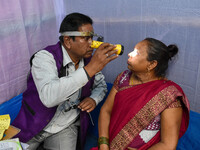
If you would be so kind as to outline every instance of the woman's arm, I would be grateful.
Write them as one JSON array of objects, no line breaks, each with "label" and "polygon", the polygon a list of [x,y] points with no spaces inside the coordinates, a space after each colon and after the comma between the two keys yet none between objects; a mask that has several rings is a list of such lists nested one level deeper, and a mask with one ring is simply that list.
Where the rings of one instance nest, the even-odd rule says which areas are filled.
[{"label": "woman's arm", "polygon": [[179,108],[175,108],[165,109],[161,114],[161,141],[158,143],[152,146],[149,150],[161,150],[159,149],[166,150],[176,150],[176,147],[178,143],[180,127],[181,126],[182,112],[183,111],[181,107],[177,107]]},{"label": "woman's arm", "polygon": [[[113,86],[107,98],[100,111],[99,119],[98,121],[99,137],[105,137],[109,139],[109,131],[110,117],[112,110],[113,105],[115,96],[117,92],[117,91]],[[101,144],[100,146],[100,150],[102,149],[107,150],[105,149],[109,149],[108,145],[105,144]]]}]

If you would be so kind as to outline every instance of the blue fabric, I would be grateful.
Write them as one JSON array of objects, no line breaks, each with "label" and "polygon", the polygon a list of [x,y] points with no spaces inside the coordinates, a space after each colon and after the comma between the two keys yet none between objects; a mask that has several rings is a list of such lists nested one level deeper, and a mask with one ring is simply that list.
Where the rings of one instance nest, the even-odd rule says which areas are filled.
[{"label": "blue fabric", "polygon": [[22,92],[20,95],[19,93],[19,95],[0,105],[0,115],[2,115],[9,114],[11,118],[11,124],[12,122],[16,117],[19,112],[19,111],[21,107],[21,103],[23,96]]},{"label": "blue fabric", "polygon": [[186,132],[183,136],[179,141],[177,148],[177,150],[199,150],[200,148],[200,113],[194,112],[195,111],[190,111],[190,117],[189,126]]}]

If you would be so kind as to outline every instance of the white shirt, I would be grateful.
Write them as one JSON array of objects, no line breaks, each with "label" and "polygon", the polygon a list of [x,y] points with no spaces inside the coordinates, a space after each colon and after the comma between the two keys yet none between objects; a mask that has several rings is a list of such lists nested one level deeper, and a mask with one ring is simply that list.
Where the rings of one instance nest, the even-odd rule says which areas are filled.
[{"label": "white shirt", "polygon": [[[72,109],[69,111],[65,112],[65,107],[67,103],[66,101],[75,102],[80,98],[81,93],[81,89],[88,81],[87,75],[84,69],[83,70],[84,64],[83,58],[79,63],[79,68],[75,71],[75,65],[72,61],[64,47],[62,45],[63,59],[63,66],[67,65],[66,70],[67,75],[63,77],[59,78],[57,70],[56,63],[52,54],[45,50],[42,50],[36,53],[32,62],[32,66],[31,70],[33,78],[39,94],[40,99],[46,107],[53,107],[58,105],[57,110],[54,116],[47,126],[43,129],[46,131],[52,133],[56,133],[67,127],[78,117],[80,109]],[[93,85],[93,89],[90,97],[94,99],[97,105],[104,97],[107,91],[107,87],[106,83],[104,79],[104,75],[99,71],[95,76],[94,84]]]}]

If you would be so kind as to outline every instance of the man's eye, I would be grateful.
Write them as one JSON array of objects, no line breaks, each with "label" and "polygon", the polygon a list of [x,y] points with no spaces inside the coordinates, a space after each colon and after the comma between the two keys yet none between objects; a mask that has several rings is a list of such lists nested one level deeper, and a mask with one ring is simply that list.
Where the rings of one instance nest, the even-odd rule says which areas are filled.
[{"label": "man's eye", "polygon": [[84,39],[88,41],[90,38],[93,39],[93,36],[85,36]]}]

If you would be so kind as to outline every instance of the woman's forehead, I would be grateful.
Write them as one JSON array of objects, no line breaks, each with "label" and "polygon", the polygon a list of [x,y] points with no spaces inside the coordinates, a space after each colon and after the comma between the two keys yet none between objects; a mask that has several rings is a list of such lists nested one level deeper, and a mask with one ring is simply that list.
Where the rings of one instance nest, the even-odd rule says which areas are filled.
[{"label": "woman's forehead", "polygon": [[136,45],[134,49],[136,49],[140,52],[146,52],[147,48],[148,44],[147,46],[147,41],[142,41],[137,44]]}]

